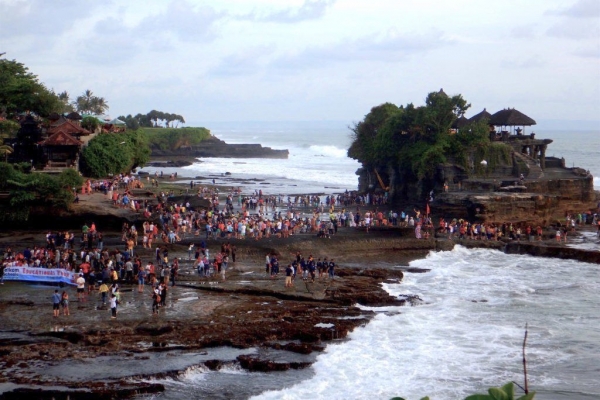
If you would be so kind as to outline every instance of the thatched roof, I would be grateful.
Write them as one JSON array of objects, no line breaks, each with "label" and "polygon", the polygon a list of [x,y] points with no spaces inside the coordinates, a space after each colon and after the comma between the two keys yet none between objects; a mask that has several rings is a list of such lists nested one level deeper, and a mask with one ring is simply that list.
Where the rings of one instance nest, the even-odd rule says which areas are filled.
[{"label": "thatched roof", "polygon": [[469,122],[478,122],[483,119],[487,119],[489,121],[491,117],[491,115],[484,107],[483,111],[475,115],[468,119]]},{"label": "thatched roof", "polygon": [[72,112],[66,116],[67,119],[74,120],[80,120],[82,119],[81,115],[80,115],[76,112]]},{"label": "thatched roof", "polygon": [[61,117],[62,116],[55,112],[53,112],[48,116],[48,120],[52,121],[56,121],[60,119]]},{"label": "thatched roof", "polygon": [[462,116],[461,117],[457,119],[452,123],[451,128],[454,129],[460,129],[469,124],[471,122],[466,117]]},{"label": "thatched roof", "polygon": [[489,121],[491,125],[500,126],[528,126],[535,125],[536,121],[517,110],[509,108],[499,111],[491,116],[490,121]]}]

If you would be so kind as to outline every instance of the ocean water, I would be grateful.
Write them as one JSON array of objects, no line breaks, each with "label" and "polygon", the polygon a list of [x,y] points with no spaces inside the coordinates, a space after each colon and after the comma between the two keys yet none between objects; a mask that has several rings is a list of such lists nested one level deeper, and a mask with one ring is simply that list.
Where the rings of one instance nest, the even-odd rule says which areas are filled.
[{"label": "ocean water", "polygon": [[547,152],[547,156],[564,157],[566,166],[569,167],[579,167],[590,171],[594,177],[594,186],[596,190],[600,190],[600,131],[581,131],[547,130],[536,131],[536,137],[547,139],[552,139],[553,143],[548,146]]},{"label": "ocean water", "polygon": [[[160,380],[168,389],[160,398],[186,398],[321,399],[388,399],[395,396],[418,399],[426,395],[438,400],[461,399],[470,394],[513,381],[522,383],[521,347],[526,323],[529,327],[527,355],[530,390],[538,391],[536,398],[548,400],[587,400],[600,398],[600,311],[600,266],[567,260],[548,259],[506,254],[485,249],[470,250],[457,246],[453,251],[428,254],[427,258],[412,262],[411,267],[431,269],[426,274],[406,274],[402,284],[384,286],[392,295],[415,294],[423,298],[423,304],[412,307],[391,307],[374,309],[379,313],[370,323],[352,332],[347,340],[330,344],[311,367],[305,370],[271,374],[249,373],[230,366],[221,372],[191,369],[177,379]],[[232,143],[255,143],[291,151],[289,160],[205,159],[194,165],[177,171],[183,177],[207,176],[225,179],[221,173],[231,172],[231,179],[259,178],[265,181],[239,184],[248,190],[261,189],[267,193],[295,193],[336,192],[357,188],[355,171],[360,165],[346,157],[346,150],[351,141],[347,123],[231,123],[213,124],[209,127],[217,137]],[[576,166],[589,170],[594,176],[594,187],[600,190],[600,132],[536,131],[537,137],[554,139],[546,154],[565,158],[567,166]],[[573,245],[600,252],[597,240],[591,239]]]},{"label": "ocean water", "polygon": [[399,395],[409,399],[418,399],[428,394],[433,399],[461,399],[476,392],[485,392],[488,387],[501,385],[510,381],[523,382],[522,363],[522,345],[525,327],[528,323],[527,358],[529,388],[538,392],[537,398],[548,400],[600,399],[600,354],[598,350],[600,315],[600,268],[596,265],[556,259],[541,259],[528,256],[508,255],[497,251],[457,248],[453,251],[432,253],[425,259],[412,262],[410,267],[431,268],[431,272],[420,274],[406,274],[402,284],[386,285],[386,290],[395,295],[416,294],[424,300],[421,306],[395,308],[389,306],[386,313],[379,313],[369,324],[352,332],[349,341],[328,347],[313,366],[315,374],[312,378],[281,390],[262,393],[252,399],[388,399]]},{"label": "ocean water", "polygon": [[[347,150],[352,141],[350,127],[353,122],[317,121],[309,122],[216,122],[194,125],[206,125],[216,137],[230,143],[257,143],[276,149],[288,149],[290,154],[288,159],[243,159],[209,158],[199,159],[197,163],[185,168],[164,168],[163,172],[167,174],[177,172],[183,183],[193,179],[200,183],[211,183],[213,178],[219,184],[240,187],[246,191],[260,190],[269,194],[321,193],[325,194],[338,193],[348,190],[356,190],[358,185],[356,170],[361,166],[357,161],[347,157]],[[535,133],[538,138],[548,138],[554,141],[548,148],[548,156],[565,157],[567,167],[577,166],[589,170],[594,176],[594,187],[600,191],[600,132],[592,131],[570,131],[542,130]],[[141,170],[152,173],[158,169],[150,167]]]},{"label": "ocean water", "polygon": [[[289,159],[251,159],[203,158],[191,166],[177,169],[165,168],[163,172],[168,174],[177,171],[183,182],[198,177],[195,181],[202,183],[211,183],[213,178],[217,184],[240,187],[245,191],[261,190],[267,194],[290,194],[319,193],[323,194],[340,193],[346,190],[356,190],[358,186],[356,171],[360,166],[358,162],[347,157],[347,150],[352,141],[349,124],[325,122],[259,123],[212,123],[208,125],[213,135],[229,143],[257,143],[276,149],[289,149]],[[157,168],[147,168],[142,170],[153,173]]]}]

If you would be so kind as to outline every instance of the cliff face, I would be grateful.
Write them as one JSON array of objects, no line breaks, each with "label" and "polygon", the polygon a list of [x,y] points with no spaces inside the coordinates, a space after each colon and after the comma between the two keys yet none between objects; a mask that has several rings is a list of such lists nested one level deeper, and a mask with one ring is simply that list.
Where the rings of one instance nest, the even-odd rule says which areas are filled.
[{"label": "cliff face", "polygon": [[213,157],[224,158],[271,158],[284,159],[289,157],[289,150],[278,150],[263,146],[259,144],[229,144],[213,136],[204,140],[200,144],[192,146],[181,147],[176,150],[163,150],[156,148],[152,148],[151,158],[187,157],[196,158],[200,157],[205,158]]},{"label": "cliff face", "polygon": [[[472,155],[467,156],[470,165],[468,169],[449,160],[447,163],[438,165],[435,176],[429,179],[417,180],[410,174],[391,165],[376,171],[362,168],[357,171],[359,178],[359,191],[375,191],[387,189],[393,203],[412,203],[423,208],[432,190],[434,199],[430,207],[434,214],[446,217],[493,222],[523,222],[546,225],[557,220],[563,220],[566,214],[584,212],[596,209],[600,194],[594,191],[592,176],[581,168],[565,168],[564,161],[550,159],[543,169],[539,162],[526,154],[514,151],[507,162],[499,162],[484,170],[475,162]],[[377,173],[383,182],[383,186],[379,181]],[[525,179],[520,179],[521,173]]]}]

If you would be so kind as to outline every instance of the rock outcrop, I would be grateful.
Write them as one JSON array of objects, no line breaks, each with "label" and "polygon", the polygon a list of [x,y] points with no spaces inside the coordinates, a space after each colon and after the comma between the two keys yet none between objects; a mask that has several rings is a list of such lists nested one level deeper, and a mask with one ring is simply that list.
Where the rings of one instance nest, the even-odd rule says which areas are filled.
[{"label": "rock outcrop", "polygon": [[211,135],[211,137],[194,146],[185,147],[181,147],[176,150],[163,150],[156,148],[152,148],[151,158],[154,160],[161,159],[166,159],[175,157],[206,158],[214,157],[223,158],[267,158],[284,159],[289,157],[289,150],[279,150],[257,144],[229,144]]}]

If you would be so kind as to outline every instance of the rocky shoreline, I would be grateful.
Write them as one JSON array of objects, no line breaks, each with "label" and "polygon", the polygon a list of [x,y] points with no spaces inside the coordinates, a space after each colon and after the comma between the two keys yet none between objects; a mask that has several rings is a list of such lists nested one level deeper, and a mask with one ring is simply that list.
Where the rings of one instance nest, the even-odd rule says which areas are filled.
[{"label": "rocky shoreline", "polygon": [[[180,279],[167,296],[167,305],[158,317],[152,317],[150,293],[137,294],[135,286],[123,284],[123,301],[117,320],[110,320],[109,312],[94,293],[84,302],[71,301],[72,316],[53,318],[48,304],[52,287],[32,289],[25,283],[7,282],[0,291],[0,315],[3,321],[0,346],[2,373],[0,380],[0,399],[10,399],[25,395],[31,398],[64,398],[78,399],[123,398],[143,393],[154,393],[164,390],[163,385],[146,383],[149,378],[176,377],[190,368],[200,367],[215,371],[225,366],[235,365],[243,370],[266,372],[308,368],[328,343],[345,338],[356,327],[367,323],[376,313],[356,306],[417,305],[421,300],[412,294],[399,298],[392,297],[382,289],[381,283],[399,283],[405,273],[427,272],[406,267],[411,260],[424,257],[429,251],[450,250],[457,244],[472,247],[494,248],[509,253],[534,253],[539,256],[559,256],[600,263],[600,253],[553,245],[550,241],[539,243],[514,243],[471,241],[454,242],[443,238],[424,240],[412,239],[412,229],[393,229],[379,228],[368,232],[345,229],[331,239],[318,239],[310,235],[298,235],[291,240],[279,239],[235,241],[238,248],[238,259],[227,279],[199,277],[187,257],[186,246],[198,239],[190,238],[169,246],[170,253],[183,258]],[[297,251],[312,255],[334,257],[339,266],[334,281],[322,278],[310,283],[297,278],[294,288],[285,288],[282,277],[270,280],[260,262],[268,252],[279,254],[285,261]],[[181,361],[108,373],[111,365],[128,362],[143,365],[157,354],[169,354]],[[42,235],[36,234],[28,237],[2,238],[2,244],[17,243],[24,245],[38,241]],[[113,235],[106,242],[110,248],[120,246],[119,236]],[[152,256],[152,251],[139,248],[138,252],[144,260]],[[216,241],[209,241],[209,247],[219,246]],[[252,349],[267,349],[258,355]],[[11,390],[3,390],[9,385],[18,385]]]},{"label": "rocky shoreline", "polygon": [[[445,236],[416,240],[412,228],[372,227],[368,233],[362,228],[342,228],[330,239],[317,238],[310,234],[298,234],[286,239],[273,237],[260,240],[231,240],[237,247],[237,261],[232,264],[225,280],[220,277],[200,278],[186,252],[190,243],[198,244],[202,237],[189,236],[174,244],[160,244],[182,260],[177,285],[168,292],[166,305],[157,317],[152,315],[149,288],[138,294],[136,285],[123,284],[119,317],[113,321],[95,291],[86,301],[78,302],[71,287],[71,316],[53,318],[50,305],[52,287],[7,281],[0,289],[0,317],[3,323],[0,333],[0,399],[27,398],[58,398],[85,399],[124,398],[146,393],[156,393],[166,390],[162,384],[151,381],[168,377],[177,379],[191,369],[217,371],[223,368],[234,368],[254,372],[306,371],[328,344],[343,339],[357,327],[368,323],[377,312],[362,307],[417,305],[422,302],[413,292],[394,298],[382,289],[382,283],[399,283],[405,274],[428,272],[408,266],[410,261],[423,258],[431,251],[451,251],[457,244],[467,247],[488,248],[504,252],[573,259],[600,264],[600,252],[573,248],[554,243],[553,231],[546,231],[542,242],[450,240]],[[62,229],[75,228],[90,220],[105,229],[105,246],[111,249],[123,248],[117,229],[123,221],[140,223],[142,216],[127,210],[108,206],[106,198],[99,193],[83,197],[72,213],[61,220]],[[266,254],[277,254],[285,264],[299,251],[305,256],[334,258],[338,266],[335,280],[320,278],[313,283],[297,278],[294,287],[286,289],[282,275],[276,279],[266,276],[263,262]],[[45,231],[36,230],[4,232],[0,237],[0,248],[11,246],[16,249],[43,244]],[[154,250],[135,248],[144,262],[154,259]],[[212,253],[220,247],[222,240],[211,239],[206,242]],[[136,198],[153,197],[153,193],[137,189]],[[245,398],[232,393],[225,398]]]}]

